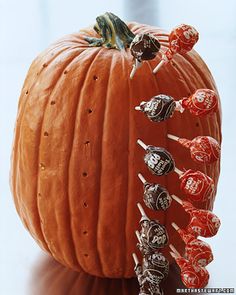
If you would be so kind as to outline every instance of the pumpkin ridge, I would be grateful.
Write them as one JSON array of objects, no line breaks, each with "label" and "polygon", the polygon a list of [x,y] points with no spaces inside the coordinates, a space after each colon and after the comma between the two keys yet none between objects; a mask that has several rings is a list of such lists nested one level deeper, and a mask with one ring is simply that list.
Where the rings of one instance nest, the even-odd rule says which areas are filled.
[{"label": "pumpkin ridge", "polygon": [[[14,150],[11,156],[11,166],[16,160],[16,156],[18,153],[18,145],[14,144],[14,142],[18,142],[20,137],[21,124],[24,111],[28,101],[29,97],[25,92],[26,84],[26,78],[21,92],[21,98],[19,101],[17,109],[18,109],[18,114],[17,120],[18,120],[15,125],[15,130],[14,134],[13,143]],[[12,169],[11,180],[10,184],[13,195],[15,202],[16,209],[20,216],[23,215],[19,212],[21,212],[19,205],[19,200],[18,195],[16,192],[16,186],[14,185],[16,181],[19,169]],[[31,92],[35,85],[37,81],[34,80],[28,91]],[[58,54],[54,55],[50,61],[50,63],[61,53],[65,51],[63,50],[58,53]],[[28,229],[28,225],[26,219],[24,219],[24,221],[27,225],[27,229]],[[48,54],[50,51],[54,51],[54,48],[50,49],[52,50],[48,50]],[[42,66],[40,73],[45,69]],[[22,97],[23,93],[24,93],[25,99],[23,99],[24,97]],[[32,68],[32,64],[30,68]],[[17,162],[18,164],[18,159]]]},{"label": "pumpkin ridge", "polygon": [[[78,111],[80,107],[80,104],[82,104],[82,99],[80,99],[80,94],[83,90],[84,83],[86,80],[88,76],[89,72],[97,57],[101,51],[99,48],[91,58],[90,56],[91,62],[86,69],[86,73],[83,80],[81,88],[79,88],[78,95],[77,106],[75,112],[74,118],[74,123],[72,124],[73,128],[72,134],[73,133],[71,146],[70,149],[68,161],[69,165],[68,163],[67,176],[67,183],[68,205],[69,203],[68,207],[70,212],[71,213],[71,206],[72,208],[71,201],[73,199],[71,199],[69,190],[70,186],[70,170],[72,158],[72,153],[74,145],[75,139],[75,133],[76,129],[75,126],[77,119]],[[77,254],[75,243],[75,238],[74,238],[72,222],[71,218],[72,214],[70,214],[69,215],[69,223],[71,232],[73,248],[74,248],[74,252],[76,257],[77,263],[80,267],[81,268],[82,268],[78,258],[79,257]]]},{"label": "pumpkin ridge", "polygon": [[[39,137],[38,148],[37,159],[36,163],[40,163],[39,162],[40,158],[40,153],[41,139],[43,138],[42,131],[44,122],[45,112],[48,107],[50,101],[50,97],[51,97],[56,87],[56,86],[59,82],[60,81],[65,69],[69,66],[78,55],[76,51],[76,55],[74,57],[74,54],[70,60],[69,58],[69,60],[61,70],[61,73],[60,73],[56,82],[53,86],[52,92],[48,95],[47,100],[44,104],[44,108],[43,117],[41,121],[41,125],[39,128]],[[40,176],[39,164],[38,164],[37,175],[36,187],[35,192],[36,196],[36,204],[39,220],[39,229],[40,229],[45,243],[47,244],[49,252],[54,256],[53,251],[51,251],[50,247],[50,243],[48,243],[47,239],[45,233],[44,235],[43,225],[41,225],[41,216],[39,208],[38,191],[39,182]]]},{"label": "pumpkin ridge", "polygon": [[[37,222],[36,220],[36,223],[33,223],[33,231],[32,235],[34,236],[36,240],[39,240],[38,237],[39,234],[41,238],[42,237],[43,240],[40,239],[40,245],[44,248],[48,249],[49,253],[50,251],[46,242],[44,238],[44,235],[42,231],[40,222],[40,218],[39,217]],[[25,109],[30,98],[30,96],[27,96],[27,98],[25,101],[24,108],[24,112],[23,110],[21,111],[22,115],[21,116],[21,120],[19,124],[18,135],[17,153],[18,153],[20,148],[21,148],[21,143],[20,139],[21,137],[22,123],[24,119],[25,111]],[[22,208],[22,205],[20,208],[20,215],[26,224],[29,219],[27,209],[25,212]],[[37,83],[37,80],[34,80],[32,85],[30,89],[32,90]],[[17,172],[15,182],[18,182],[18,178],[19,174]],[[40,66],[40,62],[38,66],[37,63],[35,66],[36,68]],[[30,228],[29,224],[28,224],[25,226],[29,229]],[[40,73],[42,72],[44,68],[42,66]],[[59,53],[63,53],[65,51],[63,50]],[[35,227],[35,224],[37,223],[37,227]],[[37,75],[36,78],[38,77],[41,75]],[[19,165],[19,160],[17,162]],[[36,211],[38,212],[38,208]],[[19,171],[19,169],[16,170]],[[16,188],[17,190],[17,185]]]},{"label": "pumpkin ridge", "polygon": [[[103,124],[102,129],[101,144],[101,148],[100,155],[101,153],[100,164],[100,168],[99,183],[99,187],[98,191],[99,193],[98,204],[97,225],[98,223],[97,232],[97,243],[98,249],[97,249],[101,267],[102,276],[105,276],[102,259],[101,253],[99,249],[100,249],[99,244],[99,236],[98,238],[99,232],[99,221],[101,208],[100,208],[102,192],[101,193],[102,185],[102,167],[103,149],[103,138],[105,126],[105,122],[107,107],[107,100],[108,88],[107,86],[106,93],[106,97],[103,115]],[[109,73],[107,83],[108,86],[110,80],[111,74],[112,64],[114,60],[113,55],[110,63],[111,65],[109,69]]]},{"label": "pumpkin ridge", "polygon": [[[127,241],[129,237],[129,234],[127,233],[127,229],[128,221],[127,223],[128,217],[128,203],[130,192],[129,188],[130,188],[129,182],[130,178],[130,139],[130,135],[131,123],[130,125],[131,119],[130,121],[131,108],[132,104],[131,103],[131,99],[128,98],[129,100],[128,122],[129,130],[128,139],[128,143],[127,168],[127,194],[125,218],[125,229],[124,227],[125,232],[125,236],[126,236],[124,244],[124,248],[125,252],[124,253],[127,253]],[[130,79],[128,79],[128,83],[126,82],[128,84],[129,92],[129,97],[132,97],[130,93],[131,93],[131,83]],[[127,75],[128,78],[129,76],[129,68],[126,69]],[[127,265],[127,254],[126,254],[124,260],[125,258],[125,262]],[[124,61],[124,59],[122,59],[123,61],[123,67],[125,66]],[[125,270],[124,268],[123,275],[125,275]]]}]

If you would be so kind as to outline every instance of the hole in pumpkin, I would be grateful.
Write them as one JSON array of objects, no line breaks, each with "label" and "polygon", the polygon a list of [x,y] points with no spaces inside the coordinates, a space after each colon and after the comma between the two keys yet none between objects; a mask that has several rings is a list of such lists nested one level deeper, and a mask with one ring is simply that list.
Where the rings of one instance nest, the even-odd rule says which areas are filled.
[{"label": "hole in pumpkin", "polygon": [[82,173],[83,177],[87,177],[88,173],[87,175],[87,172],[84,172]]},{"label": "hole in pumpkin", "polygon": [[48,132],[44,132],[44,136],[46,137],[50,135],[49,134]]},{"label": "hole in pumpkin", "polygon": [[86,257],[90,256],[86,253],[83,255]]},{"label": "hole in pumpkin", "polygon": [[66,70],[65,69],[64,74],[67,74],[68,72],[68,70]]},{"label": "hole in pumpkin", "polygon": [[29,93],[28,89],[25,93],[27,95]]},{"label": "hole in pumpkin", "polygon": [[39,166],[42,171],[45,170],[45,165],[42,163],[40,163]]},{"label": "hole in pumpkin", "polygon": [[52,102],[49,104],[54,105],[57,103],[55,101],[50,101]]},{"label": "hole in pumpkin", "polygon": [[98,79],[98,78],[95,74],[93,77],[94,82],[95,81],[99,80]]},{"label": "hole in pumpkin", "polygon": [[86,209],[88,206],[87,202],[84,202],[83,205]]},{"label": "hole in pumpkin", "polygon": [[43,65],[44,68],[48,66],[47,62],[46,64],[45,62]]},{"label": "hole in pumpkin", "polygon": [[87,110],[89,114],[92,113],[92,109],[89,109]]},{"label": "hole in pumpkin", "polygon": [[83,230],[83,234],[86,235],[89,233],[85,230],[84,232]]},{"label": "hole in pumpkin", "polygon": [[87,145],[91,142],[89,141],[85,141],[85,143],[83,144]]},{"label": "hole in pumpkin", "polygon": [[197,127],[199,127],[199,123],[197,121],[196,126]]},{"label": "hole in pumpkin", "polygon": [[38,197],[41,197],[41,193],[38,193]]}]

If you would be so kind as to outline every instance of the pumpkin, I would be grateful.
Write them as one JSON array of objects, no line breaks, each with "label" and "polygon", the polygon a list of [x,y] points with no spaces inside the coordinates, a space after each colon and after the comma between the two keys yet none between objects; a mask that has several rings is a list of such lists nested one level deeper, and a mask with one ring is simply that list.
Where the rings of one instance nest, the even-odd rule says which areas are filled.
[{"label": "pumpkin", "polygon": [[[201,170],[213,179],[216,185],[219,177],[219,161],[210,165],[200,164],[193,162],[187,150],[178,146],[167,138],[168,133],[191,139],[200,135],[208,135],[221,142],[221,118],[220,111],[205,117],[195,117],[186,111],[182,114],[176,113],[170,120],[160,123],[153,123],[134,109],[140,102],[160,93],[168,94],[178,100],[189,95],[200,88],[208,88],[217,91],[211,73],[199,55],[194,51],[181,55],[176,55],[173,60],[159,71],[157,75],[152,74],[152,70],[160,60],[161,55],[150,61],[145,62],[130,81],[129,76],[133,61],[130,50],[109,49],[110,45],[97,47],[88,46],[88,37],[99,39],[99,30],[96,26],[96,31],[92,28],[88,28],[60,39],[39,55],[33,62],[29,70],[20,95],[12,155],[11,176],[11,186],[17,211],[23,223],[40,247],[64,265],[78,271],[82,270],[95,276],[115,278],[134,276],[132,254],[136,249],[137,240],[134,233],[139,227],[140,215],[136,206],[137,201],[142,203],[143,189],[137,176],[140,171],[148,181],[156,182],[167,188],[170,193],[186,198],[180,191],[178,177],[174,173],[161,177],[155,177],[149,173],[143,162],[144,153],[136,144],[138,137],[146,143],[166,148],[173,155],[178,168]],[[189,217],[177,203],[173,202],[169,210],[156,212],[146,208],[149,217],[157,219],[166,226],[172,244],[182,253],[184,246],[178,235],[171,226],[171,222],[175,222],[181,227],[187,224]],[[168,34],[161,29],[137,23],[129,23],[128,27],[134,34],[149,33],[158,38],[162,39],[161,44],[164,50],[168,48]],[[196,204],[199,208],[212,209],[214,199],[207,202]],[[164,249],[163,254],[168,255],[168,249]]]}]

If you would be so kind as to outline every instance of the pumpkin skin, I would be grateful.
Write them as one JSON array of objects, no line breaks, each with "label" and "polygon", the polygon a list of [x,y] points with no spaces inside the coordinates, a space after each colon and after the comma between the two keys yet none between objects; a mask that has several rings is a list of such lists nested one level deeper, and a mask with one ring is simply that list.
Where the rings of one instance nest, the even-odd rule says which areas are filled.
[{"label": "pumpkin skin", "polygon": [[[139,137],[146,143],[166,148],[172,154],[179,169],[190,169],[200,170],[212,178],[217,186],[220,166],[220,161],[207,166],[193,162],[187,150],[168,140],[167,133],[190,139],[200,135],[208,135],[221,142],[221,119],[220,110],[212,115],[205,117],[194,117],[186,110],[182,115],[176,112],[172,118],[165,122],[157,123],[150,122],[144,115],[134,109],[140,102],[160,93],[168,94],[178,100],[193,93],[200,88],[208,88],[217,91],[213,78],[206,65],[194,50],[182,56],[177,54],[172,61],[161,69],[156,76],[151,71],[160,60],[161,55],[143,65],[136,73],[133,80],[128,79],[133,61],[129,50],[121,51],[114,49],[88,47],[88,43],[84,40],[84,36],[97,36],[91,27],[78,33],[66,36],[53,44],[35,59],[29,70],[20,96],[12,155],[11,186],[17,211],[25,226],[39,245],[43,249],[64,265],[78,271],[82,270],[95,276],[115,278],[134,276],[132,254],[136,250],[137,241],[134,232],[139,226],[140,215],[136,206],[137,201],[142,203],[143,188],[137,176],[138,171],[142,173],[148,181],[160,183],[170,192],[184,198],[186,197],[180,192],[178,176],[174,173],[160,177],[152,176],[143,162],[144,151],[135,143]],[[172,244],[182,253],[185,246],[170,224],[174,221],[181,227],[187,224],[188,216],[180,206],[173,201],[171,207],[164,212],[156,212],[144,208],[149,217],[157,219],[166,226]],[[131,22],[128,27],[135,33],[150,33],[163,39],[161,43],[164,48],[168,46],[168,34],[160,29]],[[197,208],[213,209],[213,199],[208,202],[194,204]],[[171,260],[167,248],[162,251]]]}]

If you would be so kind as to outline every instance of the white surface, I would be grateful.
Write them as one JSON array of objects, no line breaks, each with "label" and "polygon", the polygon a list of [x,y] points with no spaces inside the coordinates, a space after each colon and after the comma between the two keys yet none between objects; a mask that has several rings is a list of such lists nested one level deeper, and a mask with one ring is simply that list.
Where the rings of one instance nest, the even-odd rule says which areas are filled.
[{"label": "white surface", "polygon": [[[61,1],[51,0],[24,0],[20,1],[6,0],[0,0],[0,193],[0,295],[20,295],[31,294],[29,283],[32,279],[32,272],[37,263],[40,250],[33,240],[25,230],[16,214],[8,184],[9,164],[11,146],[18,99],[22,84],[28,68],[34,57],[50,43],[62,35],[75,31],[94,22],[96,16],[106,11],[111,11],[124,18],[142,15],[141,11],[149,11],[140,7],[133,13],[125,11],[123,1],[85,1],[81,4],[74,0]],[[235,174],[236,160],[235,156],[236,144],[235,136],[236,124],[235,106],[236,30],[236,21],[235,17],[236,1],[208,1],[202,0],[180,1],[160,0],[156,14],[159,19],[155,24],[167,29],[184,22],[194,25],[201,32],[201,38],[196,48],[209,66],[214,76],[221,95],[223,111],[223,130],[222,171],[214,211],[222,219],[222,226],[217,236],[208,241],[213,246],[215,260],[208,268],[211,274],[210,287],[236,287],[236,279],[235,272],[236,260],[235,251],[236,247],[235,228],[236,222],[235,203]],[[148,1],[138,2],[148,6]]]}]

